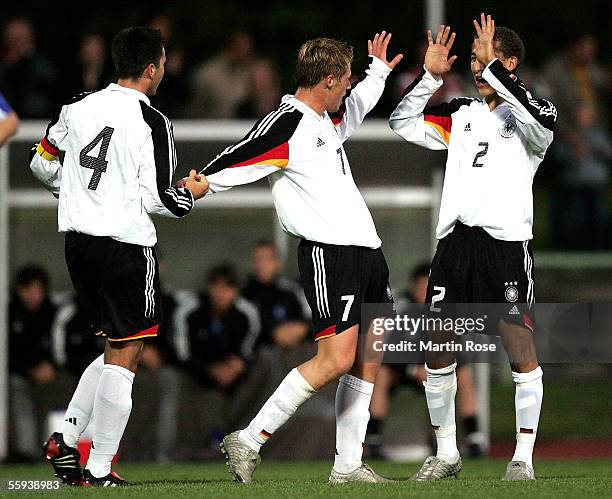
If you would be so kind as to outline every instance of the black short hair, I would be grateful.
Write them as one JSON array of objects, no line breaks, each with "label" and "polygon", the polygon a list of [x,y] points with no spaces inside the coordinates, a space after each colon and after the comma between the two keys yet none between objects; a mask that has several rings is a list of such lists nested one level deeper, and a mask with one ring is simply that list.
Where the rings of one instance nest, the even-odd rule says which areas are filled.
[{"label": "black short hair", "polygon": [[36,281],[40,282],[43,286],[45,290],[48,289],[49,283],[49,279],[47,271],[43,267],[36,264],[28,264],[18,269],[15,279],[15,287],[27,286]]},{"label": "black short hair", "polygon": [[123,79],[136,79],[140,78],[144,70],[149,64],[153,64],[158,68],[163,53],[164,41],[160,31],[152,28],[139,26],[126,28],[120,31],[113,40],[112,45],[112,56],[118,78]]},{"label": "black short hair", "polygon": [[495,28],[494,42],[495,41],[499,42],[499,48],[505,57],[511,57],[513,56],[517,58],[517,67],[525,60],[525,48],[522,40],[518,34],[513,30],[507,27],[500,26]]},{"label": "black short hair", "polygon": [[239,280],[238,275],[235,269],[231,264],[227,263],[223,263],[213,267],[209,272],[207,277],[207,281],[209,285],[221,281],[232,287],[239,287]]}]

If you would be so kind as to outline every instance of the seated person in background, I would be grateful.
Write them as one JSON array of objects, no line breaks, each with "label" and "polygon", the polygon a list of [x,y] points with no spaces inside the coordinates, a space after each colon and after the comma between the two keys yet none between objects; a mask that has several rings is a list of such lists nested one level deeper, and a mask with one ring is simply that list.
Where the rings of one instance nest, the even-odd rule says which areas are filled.
[{"label": "seated person in background", "polygon": [[259,336],[260,328],[258,313],[254,306],[239,296],[239,286],[236,272],[230,265],[222,264],[209,271],[207,291],[200,296],[200,306],[188,316],[189,346],[190,357],[186,368],[199,380],[202,385],[219,388],[230,393],[246,372]]},{"label": "seated person in background", "polygon": [[298,284],[280,277],[281,263],[277,249],[273,243],[268,241],[260,241],[254,246],[252,264],[252,272],[242,294],[247,299],[257,307],[261,323],[261,333],[258,341],[258,345],[268,345],[275,344],[283,348],[293,348],[302,343],[310,329],[307,321],[310,315],[303,291]]},{"label": "seated person in background", "polygon": [[101,336],[88,334],[89,320],[83,306],[79,304],[76,296],[71,296],[60,304],[51,330],[54,359],[57,365],[63,368],[71,375],[79,378],[87,366],[104,351],[105,339]]},{"label": "seated person in background", "polygon": [[49,280],[46,272],[42,267],[35,265],[28,265],[19,269],[16,276],[14,288],[9,305],[9,365],[10,387],[10,417],[13,429],[10,440],[11,446],[10,461],[29,461],[38,460],[38,445],[40,438],[40,429],[37,422],[34,395],[32,391],[35,385],[47,385],[55,381],[56,371],[51,354],[51,326],[57,309],[49,298],[48,291]]}]

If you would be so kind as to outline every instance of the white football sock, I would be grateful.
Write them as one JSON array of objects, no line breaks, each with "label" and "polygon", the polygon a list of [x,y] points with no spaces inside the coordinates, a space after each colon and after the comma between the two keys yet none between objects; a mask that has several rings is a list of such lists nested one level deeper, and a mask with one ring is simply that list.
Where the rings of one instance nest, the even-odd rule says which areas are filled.
[{"label": "white football sock", "polygon": [[437,444],[437,457],[449,463],[455,463],[459,457],[459,453],[456,441],[455,408],[455,397],[457,389],[457,380],[455,372],[456,362],[442,369],[431,369],[426,365],[427,380],[424,384],[431,424],[434,428]]},{"label": "white football sock", "polygon": [[370,416],[369,410],[374,384],[345,373],[339,380],[335,401],[336,423],[336,454],[333,468],[337,473],[348,474],[360,467],[362,462],[363,445]]},{"label": "white football sock", "polygon": [[85,370],[82,375],[76,388],[65,415],[64,420],[59,431],[63,434],[64,441],[68,446],[77,447],[78,440],[90,421],[93,409],[95,396],[97,388],[104,365],[104,355],[102,354],[93,361]]},{"label": "white football sock", "polygon": [[271,437],[273,433],[285,423],[306,400],[313,396],[316,392],[295,367],[284,379],[275,391],[265,403],[255,417],[246,428],[240,431],[239,438],[257,452],[266,441]]},{"label": "white football sock", "polygon": [[131,412],[132,404],[131,394],[134,377],[134,373],[125,368],[105,363],[100,379],[94,402],[93,414],[95,428],[90,455],[86,467],[94,477],[100,478],[109,474],[111,470],[111,462],[117,451]]},{"label": "white football sock", "polygon": [[513,379],[516,384],[515,404],[516,416],[516,436],[517,442],[515,452],[512,461],[524,461],[529,467],[533,468],[532,458],[543,398],[543,387],[542,378],[543,372],[540,366],[528,373],[520,373],[512,372]]}]

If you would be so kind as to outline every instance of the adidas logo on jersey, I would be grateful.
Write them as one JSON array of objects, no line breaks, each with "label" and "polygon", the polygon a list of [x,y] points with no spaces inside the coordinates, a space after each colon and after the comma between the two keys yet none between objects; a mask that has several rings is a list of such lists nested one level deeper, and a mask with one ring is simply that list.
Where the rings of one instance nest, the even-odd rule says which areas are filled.
[{"label": "adidas logo on jersey", "polygon": [[321,146],[325,145],[325,143],[319,136],[317,139],[317,147],[321,147]]},{"label": "adidas logo on jersey", "polygon": [[468,122],[463,130],[467,132],[471,131],[471,124]]},{"label": "adidas logo on jersey", "polygon": [[520,313],[517,306],[516,305],[512,307],[509,312],[509,315],[520,315]]}]

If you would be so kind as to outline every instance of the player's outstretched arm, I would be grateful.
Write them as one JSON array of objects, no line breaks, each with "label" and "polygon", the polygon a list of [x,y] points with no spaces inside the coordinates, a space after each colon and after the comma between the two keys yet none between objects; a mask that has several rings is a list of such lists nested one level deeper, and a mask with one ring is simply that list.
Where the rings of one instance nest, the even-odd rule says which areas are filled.
[{"label": "player's outstretched arm", "polygon": [[542,158],[552,141],[557,112],[555,106],[549,101],[545,99],[535,99],[522,81],[512,74],[495,55],[494,48],[495,23],[491,16],[481,13],[480,25],[475,19],[473,23],[476,33],[474,45],[474,53],[479,62],[485,66],[482,76],[507,103],[510,107],[517,122],[517,126],[522,132],[532,150]]},{"label": "player's outstretched arm", "polygon": [[363,121],[365,117],[377,103],[383,93],[386,79],[390,73],[403,58],[403,54],[398,54],[389,61],[387,57],[387,50],[392,34],[384,31],[376,33],[372,40],[368,40],[368,55],[373,59],[366,72],[367,77],[358,83],[346,98],[339,112],[331,116],[337,128],[340,137],[342,141],[346,140]]},{"label": "player's outstretched arm", "polygon": [[427,103],[431,97],[442,85],[441,76],[450,70],[457,56],[448,57],[456,36],[449,26],[441,25],[434,41],[431,31],[427,31],[428,47],[425,57],[423,70],[406,89],[400,102],[391,115],[389,122],[391,129],[406,140],[429,149],[439,150],[448,148],[452,121],[451,115],[459,106],[464,104],[463,99],[459,99],[448,103],[426,109]]},{"label": "player's outstretched arm", "polygon": [[298,126],[303,115],[300,111],[291,107],[284,107],[270,113],[257,122],[254,126],[241,141],[227,148],[219,154],[202,169],[200,173],[205,174],[212,193],[224,191],[236,186],[250,184],[287,167],[289,163],[290,141]]}]

